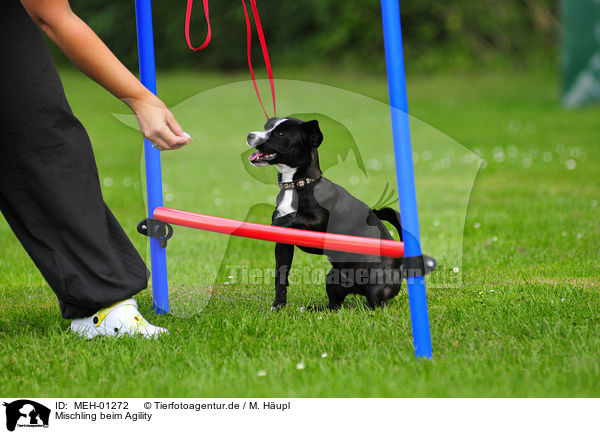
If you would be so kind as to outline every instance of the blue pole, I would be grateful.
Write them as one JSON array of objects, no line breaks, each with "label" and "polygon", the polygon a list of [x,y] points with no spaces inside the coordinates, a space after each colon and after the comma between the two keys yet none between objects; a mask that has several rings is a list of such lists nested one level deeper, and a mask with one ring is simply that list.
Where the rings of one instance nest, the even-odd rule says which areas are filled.
[{"label": "blue pole", "polygon": [[[408,110],[399,3],[399,0],[381,0],[384,40],[389,91],[394,148],[403,240],[405,244],[405,257],[418,256],[422,255],[421,246],[416,194],[415,187]],[[418,277],[407,277],[408,290],[415,355],[420,357],[432,358],[432,351],[424,276]]]},{"label": "blue pole", "polygon": [[[140,77],[143,85],[156,95],[156,79],[151,0],[135,0]],[[150,250],[154,309],[160,315],[169,311],[169,303],[166,256],[166,249],[160,247],[158,240],[150,237]],[[160,151],[152,146],[148,140],[144,139],[144,149],[146,174],[148,216],[152,218],[155,208],[163,206],[163,201]]]}]

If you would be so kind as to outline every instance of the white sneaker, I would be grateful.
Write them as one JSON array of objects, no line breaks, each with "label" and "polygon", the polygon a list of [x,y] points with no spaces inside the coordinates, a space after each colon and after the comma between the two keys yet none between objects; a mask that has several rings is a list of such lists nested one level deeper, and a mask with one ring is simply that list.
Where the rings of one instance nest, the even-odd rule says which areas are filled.
[{"label": "white sneaker", "polygon": [[90,339],[96,336],[108,336],[141,335],[146,338],[154,338],[164,333],[168,333],[168,329],[152,325],[138,312],[137,303],[133,298],[130,298],[98,311],[97,313],[89,317],[74,319],[71,324],[70,329],[81,336]]}]

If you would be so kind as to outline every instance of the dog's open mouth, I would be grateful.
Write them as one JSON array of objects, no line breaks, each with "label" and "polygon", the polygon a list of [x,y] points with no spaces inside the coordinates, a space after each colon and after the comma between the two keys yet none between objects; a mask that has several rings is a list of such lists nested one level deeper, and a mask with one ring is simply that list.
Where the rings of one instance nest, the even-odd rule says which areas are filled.
[{"label": "dog's open mouth", "polygon": [[263,152],[257,151],[251,154],[248,158],[248,160],[252,165],[256,166],[260,166],[267,165],[269,161],[273,160],[277,157],[277,153],[270,153],[268,154]]}]

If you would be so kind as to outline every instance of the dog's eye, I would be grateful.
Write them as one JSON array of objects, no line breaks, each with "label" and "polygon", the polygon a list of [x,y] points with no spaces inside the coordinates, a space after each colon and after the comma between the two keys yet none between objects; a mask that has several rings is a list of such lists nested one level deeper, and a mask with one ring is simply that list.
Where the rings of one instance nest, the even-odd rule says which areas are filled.
[{"label": "dog's eye", "polygon": [[286,134],[282,131],[278,131],[277,133],[276,131],[276,135],[279,137],[282,137]]}]

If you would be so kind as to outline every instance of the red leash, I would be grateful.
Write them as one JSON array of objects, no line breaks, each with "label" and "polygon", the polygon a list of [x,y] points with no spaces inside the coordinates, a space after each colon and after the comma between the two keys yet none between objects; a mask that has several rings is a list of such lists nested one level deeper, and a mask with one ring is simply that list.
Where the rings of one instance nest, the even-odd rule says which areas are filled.
[{"label": "red leash", "polygon": [[[272,98],[274,116],[276,116],[276,107],[274,81],[271,64],[262,26],[256,4],[256,0],[250,0],[254,19],[269,80]],[[187,0],[186,16],[185,23],[185,34],[187,43],[190,49],[196,51],[203,50],[208,46],[211,39],[211,29],[209,15],[208,0],[203,0],[204,11],[207,23],[207,35],[202,45],[196,48],[192,46],[190,38],[190,23],[193,4],[193,0]],[[269,116],[263,104],[257,85],[252,65],[251,55],[252,37],[252,32],[250,20],[245,1],[246,0],[242,0],[243,8],[246,22],[247,52],[248,66],[256,93],[261,107],[268,120]]]},{"label": "red leash", "polygon": [[191,43],[189,31],[190,25],[191,15],[193,4],[193,0],[188,0],[187,5],[186,11],[185,26],[185,34],[187,43],[190,49],[194,51],[199,51],[205,49],[208,45],[211,39],[211,28],[210,24],[209,15],[208,0],[203,0],[204,7],[204,11],[207,23],[208,30],[207,31],[207,35],[204,42],[200,47],[194,48]]}]

